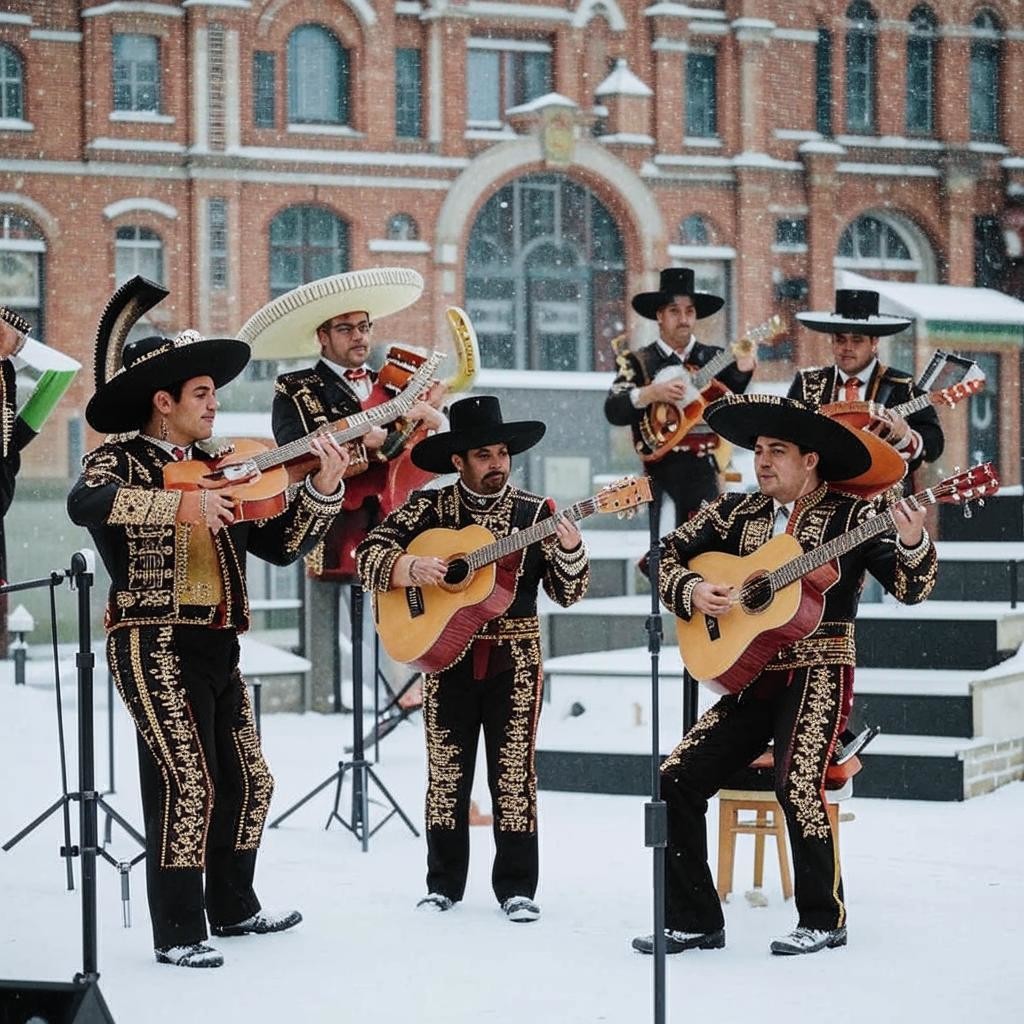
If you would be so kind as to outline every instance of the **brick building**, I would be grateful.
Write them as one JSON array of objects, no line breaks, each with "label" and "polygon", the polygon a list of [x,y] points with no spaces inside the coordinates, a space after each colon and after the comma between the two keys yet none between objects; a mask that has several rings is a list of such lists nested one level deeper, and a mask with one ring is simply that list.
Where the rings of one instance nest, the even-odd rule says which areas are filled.
[{"label": "brick building", "polygon": [[[466,306],[479,333],[487,384],[521,404],[535,387],[571,391],[552,441],[566,454],[536,471],[567,479],[611,470],[630,457],[602,421],[597,393],[609,383],[612,337],[627,329],[642,337],[627,301],[670,262],[697,267],[702,286],[727,296],[726,312],[702,328],[703,339],[721,341],[773,313],[830,307],[838,270],[901,281],[998,287],[1021,280],[1024,119],[1014,116],[1024,91],[1024,4],[1019,0],[881,0],[826,3],[821,0],[518,0],[80,0],[6,0],[0,21],[0,298],[33,318],[40,336],[91,365],[92,332],[103,303],[118,281],[136,271],[166,283],[172,294],[150,317],[155,329],[231,333],[267,299],[315,276],[377,264],[411,265],[428,281],[422,301],[386,323],[388,337],[428,343],[439,336],[447,303]],[[82,412],[93,383],[85,373],[27,461],[26,474],[64,476],[85,442]],[[982,351],[1000,394],[1019,394],[1019,337],[964,336],[956,347]],[[950,419],[954,455],[991,438],[1006,453],[1020,450],[1018,402],[999,421]],[[828,358],[821,338],[795,329],[763,356],[762,379],[787,380],[795,367]],[[897,340],[887,358],[917,371],[928,361],[922,344]],[[269,407],[268,368],[255,367],[243,391],[254,407]]]}]

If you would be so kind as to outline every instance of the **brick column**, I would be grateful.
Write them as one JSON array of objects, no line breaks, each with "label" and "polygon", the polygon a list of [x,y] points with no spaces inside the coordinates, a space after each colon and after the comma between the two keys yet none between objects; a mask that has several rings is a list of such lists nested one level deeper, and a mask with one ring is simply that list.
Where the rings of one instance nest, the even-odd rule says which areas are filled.
[{"label": "brick column", "polygon": [[974,286],[974,214],[976,205],[979,173],[979,161],[975,154],[962,150],[949,150],[943,162],[943,193],[947,243],[947,283],[951,285]]},{"label": "brick column", "polygon": [[425,90],[427,139],[438,145],[444,155],[466,155],[465,135],[467,116],[466,88],[467,44],[469,33],[469,21],[457,14],[440,14],[429,22],[426,57],[427,81]]},{"label": "brick column", "polygon": [[768,120],[766,113],[768,98],[765,87],[764,66],[772,36],[773,24],[767,20],[744,18],[733,22],[738,49],[740,151],[761,153],[768,151]]},{"label": "brick column", "polygon": [[937,53],[936,96],[936,124],[938,136],[950,145],[964,145],[970,140],[969,113],[969,72],[970,40],[965,38],[939,36]]},{"label": "brick column", "polygon": [[903,136],[906,132],[906,55],[907,33],[884,28],[877,34],[876,95],[876,121],[878,134],[882,136]]},{"label": "brick column", "polygon": [[770,273],[771,259],[771,247],[774,236],[774,219],[765,213],[775,189],[775,173],[768,168],[759,167],[736,167],[737,200],[736,229],[737,247],[736,274],[737,312],[738,320],[734,334],[738,336],[748,327],[765,320],[774,307],[773,286]]},{"label": "brick column", "polygon": [[687,48],[685,42],[672,42],[656,49],[654,53],[654,107],[655,111],[654,124],[656,152],[666,154],[678,154],[682,151],[684,134],[685,86],[684,66]]}]

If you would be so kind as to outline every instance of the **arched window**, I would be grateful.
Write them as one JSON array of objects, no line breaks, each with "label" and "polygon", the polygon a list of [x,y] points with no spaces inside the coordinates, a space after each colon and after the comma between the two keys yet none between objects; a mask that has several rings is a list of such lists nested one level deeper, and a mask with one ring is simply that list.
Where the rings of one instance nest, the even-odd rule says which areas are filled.
[{"label": "arched window", "polygon": [[116,228],[115,241],[115,282],[118,286],[135,275],[140,275],[159,284],[165,283],[163,245],[160,235],[148,228],[135,226],[125,226]]},{"label": "arched window", "polygon": [[611,212],[592,191],[560,174],[533,174],[514,180],[490,197],[479,212],[469,237],[466,258],[466,305],[480,342],[482,365],[497,368],[560,370],[610,369],[612,364],[611,339],[622,332],[625,319],[625,264],[623,238]]},{"label": "arched window", "polygon": [[892,280],[935,282],[937,273],[935,256],[928,238],[920,228],[907,218],[886,212],[872,211],[860,216],[848,225],[840,237],[834,262],[836,268],[852,270],[870,275],[882,272]]},{"label": "arched window", "polygon": [[706,220],[698,214],[690,214],[680,222],[678,233],[678,242],[682,245],[692,245],[705,246],[712,243],[712,233]]},{"label": "arched window", "polygon": [[994,14],[985,10],[978,13],[973,20],[971,28],[972,37],[970,55],[969,116],[971,137],[975,139],[996,139],[999,134],[999,113],[1001,28]]},{"label": "arched window", "polygon": [[419,239],[419,229],[416,221],[409,213],[397,213],[388,218],[386,233],[387,239],[393,241],[410,241]]},{"label": "arched window", "polygon": [[273,299],[305,282],[349,270],[349,248],[348,225],[331,211],[316,206],[297,206],[283,210],[274,217],[270,225],[270,294]]},{"label": "arched window", "polygon": [[934,130],[935,57],[936,51],[937,23],[934,13],[927,5],[915,7],[910,16],[910,32],[907,43],[906,94],[906,129],[909,134],[930,135]]},{"label": "arched window", "polygon": [[0,119],[24,119],[24,90],[22,61],[18,53],[9,46],[0,44]]},{"label": "arched window", "polygon": [[846,9],[847,26],[845,56],[846,76],[846,130],[850,132],[869,133],[875,130],[876,48],[877,19],[874,11],[869,3],[858,0]]},{"label": "arched window", "polygon": [[290,123],[348,125],[350,121],[350,55],[331,31],[321,26],[308,24],[297,27],[289,36],[287,49],[288,117]]},{"label": "arched window", "polygon": [[27,319],[32,326],[32,333],[39,340],[44,340],[44,312],[43,308],[45,256],[46,247],[43,233],[32,221],[18,213],[0,208],[0,304],[11,308]]}]

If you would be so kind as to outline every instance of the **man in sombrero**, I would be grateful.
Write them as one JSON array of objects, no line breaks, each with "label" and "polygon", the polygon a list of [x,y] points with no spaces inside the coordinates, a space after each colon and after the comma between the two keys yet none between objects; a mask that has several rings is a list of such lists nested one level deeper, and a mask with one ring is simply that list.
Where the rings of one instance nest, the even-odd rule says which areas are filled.
[{"label": "man in sombrero", "polygon": [[[277,376],[272,412],[274,438],[280,444],[291,442],[328,423],[346,418],[377,402],[374,387],[378,374],[368,366],[376,323],[414,303],[422,293],[423,279],[417,272],[406,268],[380,268],[338,274],[302,285],[264,306],[243,327],[238,336],[252,345],[255,358],[286,358],[317,357],[311,366]],[[361,536],[378,521],[375,500],[371,495],[359,509],[349,508],[349,515],[331,532],[311,569],[318,578],[349,581],[355,576],[351,553],[356,543],[346,543],[346,538]],[[372,466],[396,459],[403,452],[402,435],[395,424],[372,428],[353,448],[355,454],[349,475],[364,461]],[[424,423],[428,429],[441,429],[446,421],[439,409],[445,391],[438,383],[410,411],[408,418]]]},{"label": "man in sombrero", "polygon": [[[479,734],[483,730],[494,821],[495,856],[492,874],[493,891],[509,921],[531,922],[541,914],[535,899],[538,877],[535,738],[541,698],[542,666],[537,604],[538,587],[563,607],[582,599],[590,581],[587,555],[578,530],[566,519],[558,520],[555,537],[522,550],[514,597],[506,612],[482,625],[459,660],[443,671],[426,675],[423,685],[423,714],[426,730],[428,773],[426,802],[427,892],[417,906],[431,911],[446,912],[463,898],[469,862],[469,807]],[[406,504],[386,517],[357,548],[357,565],[365,589],[383,592],[395,587],[429,587],[443,582],[447,565],[437,557],[414,557],[404,552],[414,537],[433,527],[456,530],[478,523],[499,539],[553,515],[550,501],[509,484],[512,457],[536,445],[546,430],[540,421],[504,421],[497,397],[481,396],[462,399],[450,407],[451,429],[420,441],[412,450],[412,461],[423,470],[439,474],[458,472],[458,482],[437,490],[413,492]]]},{"label": "man in sombrero", "polygon": [[[871,290],[839,289],[835,291],[835,308],[833,312],[820,311],[797,313],[797,319],[811,330],[831,336],[831,365],[798,370],[787,394],[814,409],[833,402],[869,401],[889,410],[921,394],[909,373],[880,363],[878,356],[880,338],[900,333],[914,323],[912,318],[879,313],[879,292]],[[907,463],[907,473],[912,473],[924,461],[933,462],[943,453],[944,439],[936,411],[931,405],[905,418],[887,410],[875,418],[868,428],[893,446]]]},{"label": "man in sombrero", "polygon": [[[696,290],[694,270],[674,267],[661,270],[658,290],[633,295],[631,306],[640,316],[658,323],[659,339],[635,351],[624,351],[617,357],[618,371],[606,398],[604,408],[606,419],[613,425],[630,427],[636,451],[649,453],[641,425],[650,406],[656,402],[675,403],[692,401],[688,379],[681,369],[698,370],[721,352],[720,348],[698,342],[692,333],[696,321],[710,317],[722,309],[724,298]],[[674,501],[676,526],[681,524],[704,502],[718,495],[718,467],[713,455],[683,446],[644,466],[659,492],[666,494]],[[739,394],[747,388],[757,361],[751,353],[730,364],[715,378],[731,391]],[[700,439],[713,442],[706,433]]]},{"label": "man in sombrero", "polygon": [[[708,799],[734,774],[747,766],[774,740],[775,789],[786,819],[794,866],[797,927],[769,947],[777,955],[804,954],[847,944],[846,915],[838,855],[826,811],[824,780],[841,723],[844,689],[856,665],[854,621],[865,572],[869,572],[903,604],[918,603],[927,597],[936,579],[936,552],[924,528],[924,512],[902,501],[893,507],[896,530],[859,545],[838,560],[839,578],[825,594],[821,623],[806,637],[781,649],[743,691],[724,696],[698,720],[661,767],[661,794],[669,809],[666,884],[666,948],[670,954],[725,945],[724,914],[708,865],[705,817]],[[868,469],[871,456],[859,433],[784,397],[756,395],[723,397],[704,412],[709,426],[729,442],[753,451],[759,490],[751,494],[726,493],[663,540],[659,590],[664,605],[678,617],[704,616],[709,623],[733,608],[736,598],[731,589],[688,568],[692,558],[709,551],[748,556],[780,532],[789,532],[805,551],[821,546],[875,515],[875,505],[829,488],[829,481],[853,478]],[[652,953],[654,940],[650,936],[634,939],[633,948]]]},{"label": "man in sombrero", "polygon": [[147,891],[157,962],[192,967],[218,967],[224,960],[207,942],[207,921],[214,936],[262,934],[290,929],[302,919],[298,912],[274,913],[263,910],[252,886],[256,859],[273,787],[239,666],[239,634],[250,626],[244,563],[249,552],[278,565],[296,560],[321,540],[340,508],[347,454],[328,436],[310,444],[320,467],[305,478],[283,514],[262,522],[235,521],[234,501],[224,489],[163,490],[163,468],[174,460],[211,458],[231,448],[211,439],[219,389],[237,376],[249,361],[249,346],[233,338],[204,339],[195,331],[124,341],[139,318],[168,292],[137,276],[114,294],[101,318],[96,341],[96,389],[85,413],[91,428],[114,436],[85,456],[82,474],[67,499],[71,520],[89,529],[112,581],[106,613],[108,663],[113,679],[137,727],[146,845]]}]

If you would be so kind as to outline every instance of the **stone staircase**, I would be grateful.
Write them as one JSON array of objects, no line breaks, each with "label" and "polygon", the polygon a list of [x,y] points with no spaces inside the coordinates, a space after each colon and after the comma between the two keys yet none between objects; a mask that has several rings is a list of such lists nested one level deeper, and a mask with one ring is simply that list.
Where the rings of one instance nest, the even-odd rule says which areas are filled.
[{"label": "stone staircase", "polygon": [[[940,574],[932,599],[922,605],[906,607],[881,596],[880,588],[868,588],[857,622],[858,664],[853,725],[874,724],[882,730],[863,756],[864,769],[855,782],[858,796],[961,801],[1024,776],[1024,605],[1016,606],[1018,562],[1024,561],[1024,538],[1011,536],[1015,513],[1004,505],[993,518],[995,536],[988,536],[980,509],[972,526],[978,539],[939,542]],[[593,572],[592,596],[568,610],[544,603],[546,703],[538,736],[538,766],[541,788],[644,794],[650,790],[650,668],[644,627],[651,603],[646,581],[636,573],[635,562],[648,546],[644,531],[606,530],[587,533]],[[667,755],[681,735],[681,667],[671,615],[663,614],[660,750]],[[716,698],[701,687],[700,710]]]}]

